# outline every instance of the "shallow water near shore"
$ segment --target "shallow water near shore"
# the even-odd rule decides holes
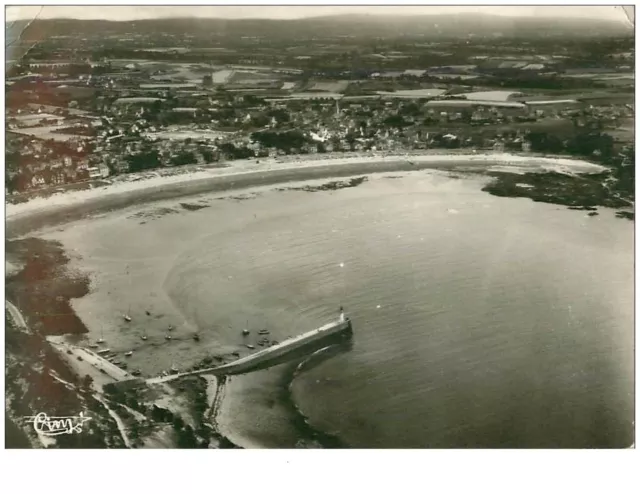
[[[354,323],[353,347],[300,372],[290,385],[293,400],[310,425],[353,447],[625,447],[633,440],[633,223],[614,218],[614,211],[601,210],[599,217],[525,199],[496,198],[480,190],[485,179],[471,178],[454,179],[447,173],[428,171],[388,177],[377,176],[355,188],[317,192],[258,190],[233,193],[235,200],[204,195],[131,208],[79,221],[46,236],[62,240],[75,268],[92,274],[91,293],[72,303],[94,339],[102,334],[114,350],[136,349],[129,365],[153,376],[174,363],[185,368],[207,355],[240,349],[247,354],[240,331],[247,325],[255,332],[267,326],[272,338],[280,340],[323,324],[335,317],[337,307],[344,304]],[[291,442],[290,422],[274,419],[268,446],[277,446],[277,428]],[[229,414],[244,401],[230,393]],[[170,343],[164,339],[168,323],[177,326]],[[200,209],[179,207],[180,202],[207,206]],[[122,312],[133,315],[130,325],[122,320]],[[191,338],[196,330],[202,337],[198,345]]]

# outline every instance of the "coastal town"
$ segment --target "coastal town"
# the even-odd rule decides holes
[[[348,271],[358,260],[346,239],[355,226],[342,211],[324,220],[300,206],[301,228],[278,224],[294,202],[277,205],[269,218],[282,232],[256,226],[263,211],[245,206],[265,191],[241,190],[271,186],[281,195],[311,193],[328,194],[365,190],[379,172],[400,185],[404,171],[438,179],[482,176],[476,193],[488,200],[475,209],[489,212],[494,200],[536,202],[574,216],[558,218],[558,224],[596,225],[610,215],[615,229],[633,226],[635,198],[635,43],[632,31],[594,21],[582,25],[546,20],[508,24],[492,17],[485,27],[474,19],[425,19],[423,24],[331,16],[283,23],[275,20],[161,19],[109,22],[56,18],[9,26],[6,72],[5,141],[7,390],[8,430],[18,447],[71,448],[151,448],[350,447],[347,441],[312,424],[294,401],[293,381],[307,366],[353,350],[351,320],[342,307],[350,283],[367,283]],[[368,273],[395,257],[424,254],[428,232],[394,230],[396,209],[379,206],[374,192],[361,192],[378,216],[366,219],[366,206],[351,215],[361,224],[385,225],[376,241],[353,242],[373,257],[381,244],[389,253],[361,268]],[[63,417],[81,410],[92,417],[84,434],[49,437],[21,421],[26,416],[35,422],[41,408]],[[435,221],[437,238],[466,223],[437,223],[462,216],[457,207],[426,204],[431,210],[416,222]],[[285,249],[305,242],[304,235],[336,238],[342,244],[325,260],[326,247],[313,247],[298,260]],[[399,307],[422,314],[422,309],[381,298],[359,310],[373,318]],[[309,382],[308,389],[349,389],[339,372]],[[438,270],[429,268],[422,284],[413,265],[403,282],[419,290]],[[363,414],[342,425],[375,431]],[[446,300],[428,314],[453,313]],[[251,226],[258,232],[248,241],[237,233]],[[303,280],[288,292],[289,277]],[[298,294],[308,295],[309,307],[296,300]],[[388,280],[369,284],[374,288],[393,284]],[[331,346],[322,338],[339,335]],[[389,316],[383,327],[397,325]],[[503,234],[506,222],[493,231]]]
[[[338,40],[328,40],[328,47],[307,48],[306,55],[276,54],[251,39],[231,49],[219,40],[213,48],[163,48],[174,40],[130,32],[131,49],[93,48],[91,37],[84,52],[63,36],[54,36],[14,64],[7,73],[5,179],[8,201],[20,201],[37,193],[101,185],[125,174],[167,169],[179,174],[181,167],[223,167],[237,159],[280,160],[287,156],[320,157],[337,153],[390,154],[462,149],[484,152],[541,153],[579,157],[610,166],[626,195],[633,180],[634,49],[632,38],[581,39],[569,47],[535,40],[519,48],[478,44],[468,49],[469,42],[440,43],[424,49],[416,42],[392,49],[381,44],[374,49],[359,46],[338,70],[322,67],[328,51],[339,49]],[[585,54],[597,50],[597,64]],[[429,53],[437,64],[423,63]],[[464,58],[459,51],[462,43],[468,53]]]

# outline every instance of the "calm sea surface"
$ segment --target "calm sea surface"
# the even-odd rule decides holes
[[[246,201],[217,201],[211,207],[182,215],[168,215],[145,226],[147,244],[165,256],[164,290],[189,323],[203,331],[215,327],[221,342],[240,344],[239,327],[268,328],[280,339],[307,330],[334,318],[339,305],[344,305],[354,324],[354,347],[301,374],[292,384],[293,399],[313,427],[335,435],[351,447],[623,447],[631,444],[633,431],[633,222],[615,218],[610,210],[591,218],[582,212],[523,199],[496,198],[481,191],[479,179],[452,179],[438,173],[421,173],[398,178],[376,178],[358,187],[331,192],[270,192]],[[111,255],[118,255],[115,239]]]

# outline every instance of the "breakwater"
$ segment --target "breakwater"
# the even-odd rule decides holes
[[[339,334],[350,335],[352,331],[352,324],[348,318],[341,316],[339,320],[331,322],[320,327],[259,351],[230,363],[210,368],[151,378],[147,380],[147,384],[154,384],[173,381],[184,377],[205,374],[213,374],[219,376],[241,374],[280,363],[279,358],[308,345]]]

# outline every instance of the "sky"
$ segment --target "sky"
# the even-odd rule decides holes
[[[175,17],[258,18],[287,19],[338,14],[408,15],[425,15],[455,13],[482,13],[513,16],[568,17],[581,17],[624,21],[626,17],[622,8],[611,6],[498,6],[484,7],[472,5],[468,6],[368,6],[320,5],[308,6],[304,5],[250,6],[229,5],[225,6],[109,6],[105,5],[95,6],[6,6],[6,20],[31,19],[36,15],[40,18],[61,18],[98,19],[119,21],[124,20]]]

